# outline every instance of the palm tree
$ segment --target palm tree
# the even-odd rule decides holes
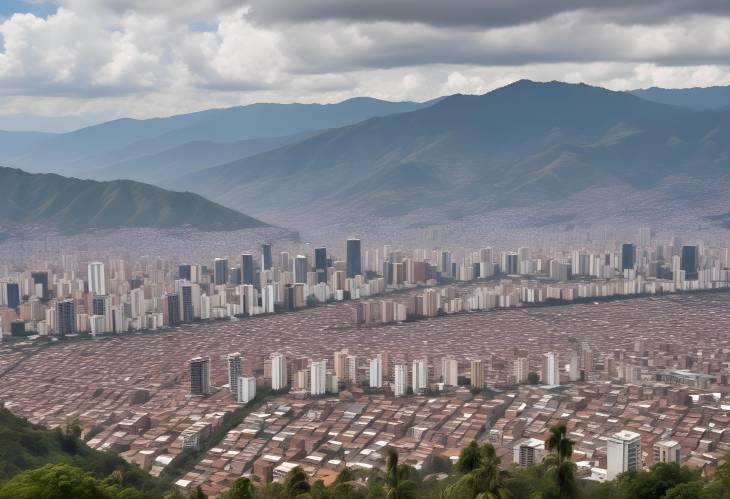
[[[409,465],[398,465],[398,454],[396,450],[389,448],[387,454],[386,471],[385,486],[384,484],[385,499],[417,499],[417,485],[409,476],[411,471]]]
[[[478,499],[507,499],[511,497],[511,492],[504,486],[504,480],[507,476],[507,472],[500,469],[501,460],[497,457],[495,448],[490,443],[486,443],[482,447],[478,447],[474,441],[461,454],[458,469],[465,473],[460,479],[445,490],[444,495],[445,499],[459,499],[465,497],[472,497]],[[475,463],[475,448],[477,452],[478,459]],[[461,463],[462,458],[466,461]]]
[[[561,424],[551,428],[549,437],[545,441],[545,447],[550,453],[544,460],[546,469],[554,472],[561,499],[571,499],[577,497],[577,490],[575,478],[575,465],[570,461],[573,451],[574,442],[567,437],[567,430],[566,426]]]

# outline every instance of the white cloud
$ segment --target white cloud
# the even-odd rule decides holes
[[[464,15],[449,23],[427,22],[408,22],[397,15],[345,14],[318,19],[281,16],[266,23],[266,16],[256,16],[257,5],[242,8],[236,1],[180,2],[173,0],[59,0],[60,8],[52,15],[15,14],[0,23],[0,129],[9,122],[1,115],[144,117],[261,101],[329,102],[364,94],[387,99],[423,100],[450,93],[482,93],[517,79],[581,81],[617,89],[653,86],[702,86],[729,83],[730,49],[730,18],[710,14],[708,3],[704,13],[682,17],[665,13],[660,22],[648,25],[629,22],[625,10],[611,17],[610,12],[579,8],[550,11],[520,24],[506,21],[498,26],[470,24]],[[689,8],[683,1],[677,1],[675,11]]]

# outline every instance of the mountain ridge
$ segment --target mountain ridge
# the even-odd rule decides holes
[[[0,167],[0,223],[10,225],[21,225],[36,224],[52,226],[64,232],[78,232],[88,229],[104,229],[122,227],[137,227],[168,228],[188,226],[205,230],[232,230],[265,227],[265,223],[236,211],[219,205],[196,194],[188,192],[174,192],[150,185],[128,180],[119,180],[103,182],[61,176],[53,173],[35,174],[14,168]]]

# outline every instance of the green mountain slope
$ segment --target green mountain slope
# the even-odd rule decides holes
[[[629,91],[630,93],[637,96],[651,101],[683,107],[696,110],[717,110],[730,108],[730,86],[715,86],[711,87],[700,87],[680,89],[671,89],[654,87]]]
[[[127,463],[117,455],[93,450],[83,443],[72,431],[68,433],[58,430],[52,431],[40,426],[33,425],[15,416],[4,408],[0,408],[0,490],[2,483],[25,471],[51,464],[55,465],[62,464],[70,465],[92,473],[95,477],[104,478],[116,472],[117,485],[133,487],[140,491],[146,491],[146,497],[162,496],[162,487],[157,481],[138,468]]]
[[[125,180],[102,182],[65,177],[53,174],[32,174],[16,169],[0,167],[0,224],[37,224],[52,225],[63,231],[77,231],[90,228],[141,227],[167,228],[185,226],[209,230],[232,230],[266,226],[263,222],[212,202],[196,194],[185,192],[172,192],[146,184]]]
[[[411,212],[425,205],[483,203],[528,203],[538,200],[560,199],[595,185],[620,185],[647,190],[670,175],[712,176],[730,174],[730,113],[699,112],[652,102],[624,93],[580,84],[540,83],[523,80],[480,96],[454,95],[425,109],[373,119],[320,134],[301,142],[173,180],[171,187],[193,186],[199,192],[229,206],[251,211],[261,207],[264,200],[272,210],[299,205],[368,208],[377,207],[378,213],[394,215]]]

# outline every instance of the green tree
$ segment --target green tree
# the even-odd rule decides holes
[[[22,472],[3,484],[0,488],[0,499],[115,499],[119,497],[119,489],[96,478],[92,474],[70,465],[64,464],[49,464],[37,469]]]
[[[616,494],[618,498],[632,499],[636,498],[643,499],[662,499],[667,491],[678,485],[699,480],[698,474],[685,467],[681,467],[676,463],[656,463],[648,472],[640,471],[625,472],[618,476],[615,482]]]
[[[527,378],[528,384],[532,385],[536,385],[540,383],[540,376],[535,372],[529,372]]]
[[[287,499],[293,499],[309,492],[311,488],[307,476],[301,468],[297,466],[290,471],[287,475],[284,484],[283,496]]]
[[[677,485],[668,490],[664,496],[664,499],[700,499],[702,491],[703,485],[700,481],[693,481]]]
[[[505,480],[508,475],[506,471],[500,469],[501,461],[497,455],[494,447],[489,442],[480,447],[475,442],[471,442],[462,452],[456,468],[463,474],[460,478],[446,489],[442,495],[447,499],[475,498],[480,499],[507,499],[513,496],[505,485]]]
[[[255,495],[253,484],[247,477],[241,477],[234,482],[229,490],[222,495],[220,499],[254,499]]]
[[[207,497],[203,492],[200,486],[197,486],[191,493],[189,496],[190,499],[207,499]]]
[[[418,497],[418,489],[417,484],[410,478],[411,470],[410,466],[398,464],[398,452],[390,447],[387,452],[386,471],[384,490],[384,495],[385,499],[414,499]]]
[[[566,426],[561,424],[551,428],[549,437],[545,440],[545,448],[551,453],[544,459],[545,468],[553,473],[559,490],[559,497],[562,499],[571,499],[577,497],[578,494],[575,476],[575,466],[570,459],[572,457],[574,442],[567,437],[567,430]]]

